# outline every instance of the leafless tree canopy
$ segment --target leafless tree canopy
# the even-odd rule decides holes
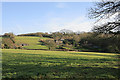
[[[107,33],[113,31],[113,32],[117,32],[120,31],[120,0],[102,0],[102,2],[97,2],[95,5],[95,7],[90,9],[89,14],[89,18],[94,19],[94,18],[97,19],[96,23],[103,19],[108,19],[112,16],[115,15],[114,22],[108,22],[99,26],[94,26],[93,31],[98,32],[103,32]]]

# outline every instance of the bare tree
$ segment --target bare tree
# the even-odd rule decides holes
[[[93,29],[93,31],[103,33],[116,32],[120,32],[120,0],[102,0],[101,2],[97,2],[95,5],[95,7],[90,9],[89,12],[89,18],[93,19],[97,19],[98,20],[94,23],[97,23],[104,19],[110,19],[111,16],[115,16],[114,21],[110,22],[108,20],[108,22],[98,26],[99,25],[95,25]]]

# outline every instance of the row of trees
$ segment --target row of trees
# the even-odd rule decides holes
[[[47,33],[38,32],[36,33],[30,33],[17,35],[18,36],[32,36],[43,37],[47,37],[51,38],[51,35]]]

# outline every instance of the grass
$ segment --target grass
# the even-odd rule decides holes
[[[33,45],[29,46],[24,46],[25,49],[40,49],[47,50],[49,48],[47,46],[43,45]]]
[[[20,44],[24,43],[25,44],[30,44],[28,46],[24,46],[23,48],[28,49],[48,49],[48,47],[44,45],[40,45],[40,44],[39,40],[42,39],[46,40],[47,39],[51,39],[49,38],[42,37],[38,37],[24,36],[16,36],[15,39],[16,40],[16,44]]]
[[[35,78],[33,79],[42,78],[88,78],[92,79],[99,78],[112,78],[115,80],[117,80],[119,78],[119,70],[120,64],[117,63],[120,62],[120,59],[118,58],[120,55],[120,54],[109,53],[105,53],[87,52],[77,52],[59,51],[52,51],[34,50],[23,50],[7,49],[3,49],[2,52],[2,59],[3,65],[2,63],[3,68],[2,72],[3,78]]]

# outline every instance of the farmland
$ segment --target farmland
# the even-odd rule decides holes
[[[38,37],[33,37],[29,36],[31,37],[27,36],[16,36],[15,39],[16,40],[16,44],[22,44],[20,43],[30,44],[28,46],[24,46],[25,49],[48,49],[48,47],[43,45],[40,45],[40,42],[37,42],[41,39],[45,40],[50,38]]]
[[[119,78],[119,68],[120,64],[118,64],[120,60],[118,57],[120,56],[120,54],[114,53],[107,53],[89,52],[80,52],[62,51],[53,51],[35,50],[29,50],[11,49],[2,49],[2,67],[3,65],[2,74],[2,78],[31,78],[35,79],[40,78],[85,78],[112,78],[117,80]]]
[[[65,42],[64,40],[61,44],[55,43],[55,40],[57,39],[46,37],[28,36],[14,36],[14,39],[15,43],[10,43],[10,39],[8,37],[3,37],[4,44],[3,46],[8,43],[11,44],[18,45],[22,47],[20,48],[10,48],[8,49],[4,48],[6,47],[2,48],[2,78],[4,79],[8,78],[8,79],[12,78],[19,79],[17,78],[31,79],[50,78],[71,78],[90,79],[94,79],[98,78],[99,79],[103,78],[104,79],[108,78],[112,79],[116,79],[120,78],[118,74],[119,74],[119,70],[120,64],[118,64],[120,61],[119,57],[120,55],[119,53],[109,53],[91,52],[86,52],[70,51],[71,47],[72,48],[72,50],[74,45],[71,46],[71,44],[63,43]],[[45,40],[47,42],[52,41],[51,44],[45,44]],[[50,46],[55,48],[53,51],[49,49]],[[80,47],[79,50],[86,49],[88,48],[84,48]],[[57,48],[60,49],[60,46],[62,51],[57,51]],[[28,44],[23,46],[20,45],[23,44]],[[64,51],[64,49],[66,49],[69,51]],[[70,42],[69,39],[68,42]],[[90,45],[89,48],[91,48]],[[67,44],[68,46],[65,45]]]

